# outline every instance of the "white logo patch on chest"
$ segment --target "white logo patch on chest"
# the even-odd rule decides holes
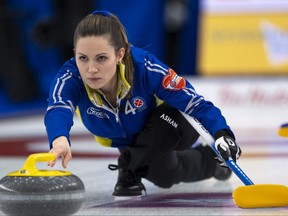
[[[87,110],[87,114],[97,116],[95,117],[101,118],[105,118],[109,119],[109,116],[100,110],[96,109],[93,107],[89,107]]]

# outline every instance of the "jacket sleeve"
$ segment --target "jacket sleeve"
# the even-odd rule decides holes
[[[45,115],[44,122],[46,130],[48,137],[50,148],[52,148],[52,143],[54,139],[60,136],[65,136],[70,142],[69,135],[70,130],[73,124],[73,118],[75,111],[77,105],[80,97],[81,87],[80,88],[81,82],[80,75],[77,75],[78,71],[74,61],[70,60],[59,70],[51,84],[50,89],[48,101],[48,106],[47,111]]]
[[[216,133],[221,130],[225,130],[235,139],[234,135],[227,123],[225,118],[222,114],[219,108],[214,105],[211,101],[207,101],[203,96],[198,94],[195,90],[191,83],[189,83],[187,79],[178,75],[174,70],[168,67],[152,55],[147,53],[145,61],[146,65],[145,81],[146,89],[151,90],[150,94],[156,94],[158,98],[164,101],[170,105],[184,112],[189,115],[194,117],[199,120],[210,133],[215,137]]]

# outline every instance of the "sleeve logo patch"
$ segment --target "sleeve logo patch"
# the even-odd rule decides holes
[[[186,87],[186,82],[184,78],[180,76],[177,75],[175,71],[169,68],[168,70],[168,74],[165,76],[164,77],[162,81],[162,85],[164,89],[172,90],[174,91],[178,91]]]

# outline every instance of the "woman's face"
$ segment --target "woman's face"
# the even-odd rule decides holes
[[[115,84],[117,83],[117,77],[116,73],[117,69],[117,63],[122,61],[125,51],[123,47],[116,54],[113,46],[109,42],[109,36],[92,36],[90,37],[79,38],[76,44],[75,51],[76,63],[83,81],[86,84],[93,89],[100,89],[104,91],[111,91],[111,88],[116,88]]]

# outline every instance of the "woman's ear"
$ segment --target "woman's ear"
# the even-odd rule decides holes
[[[123,48],[120,48],[117,55],[118,61],[118,62],[122,62],[123,59],[125,55],[125,48],[121,47]]]

